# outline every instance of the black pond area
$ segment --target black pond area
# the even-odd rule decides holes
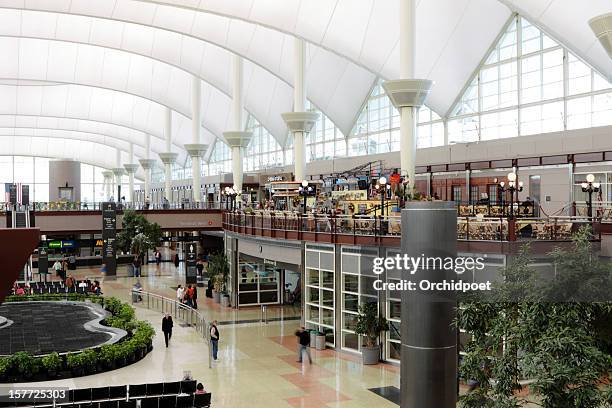
[[[7,303],[0,306],[0,315],[14,322],[11,326],[0,328],[0,355],[9,355],[21,351],[26,351],[33,355],[46,354],[55,351],[59,353],[73,351],[95,346],[104,343],[110,338],[110,334],[88,331],[83,325],[97,318],[96,314],[90,310],[88,306],[62,303],[29,302],[27,303]]]

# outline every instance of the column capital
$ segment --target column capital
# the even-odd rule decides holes
[[[141,166],[144,170],[148,170],[152,169],[155,165],[156,164],[156,160],[152,159],[140,159],[139,162]]]
[[[102,174],[104,178],[112,178],[114,175],[113,171],[109,170],[105,170],[107,171],[103,171]]]
[[[589,20],[589,24],[596,36],[599,40],[603,47],[607,52],[610,58],[612,58],[612,12],[592,18],[593,19]]]
[[[112,168],[112,172],[116,177],[120,177],[126,174],[126,170],[122,167]]]
[[[207,144],[185,144],[184,147],[187,151],[189,155],[192,159],[195,158],[199,158],[205,155],[205,154],[208,149],[209,145]]]
[[[130,164],[124,164],[124,168],[128,175],[129,174],[135,174],[139,167],[139,164],[132,163]]]
[[[288,112],[286,113],[282,113],[281,115],[287,126],[290,131],[295,132],[310,132],[315,123],[319,117],[319,112]]]
[[[247,148],[249,144],[252,137],[252,132],[242,131],[227,131],[222,133],[230,147],[240,147]]]
[[[433,81],[425,79],[401,79],[397,80],[384,81],[382,85],[388,97],[396,109],[399,109],[405,107],[413,107],[420,108],[424,103],[433,85]]]
[[[160,160],[161,160],[164,165],[170,164],[170,165],[175,163],[178,156],[178,153],[168,152],[164,152],[166,153],[159,153]]]

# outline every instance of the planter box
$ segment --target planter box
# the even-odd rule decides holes
[[[362,346],[362,356],[363,364],[366,365],[373,365],[378,363],[379,362],[380,352],[380,346],[370,347]]]
[[[314,348],[316,347],[316,343],[317,331],[311,331],[310,334],[310,342],[309,347]]]
[[[229,307],[230,305],[229,298],[230,297],[226,295],[222,295],[221,298],[221,305],[224,307]]]
[[[220,303],[220,292],[217,292],[213,290],[213,299],[215,303]]]
[[[317,335],[316,338],[316,349],[319,350],[325,350],[326,346],[326,339],[325,335]]]

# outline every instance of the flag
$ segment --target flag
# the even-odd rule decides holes
[[[11,183],[5,183],[5,200],[4,198],[5,203],[9,203],[10,201],[10,189]]]
[[[23,184],[21,183],[16,183],[17,200],[17,204],[21,205],[23,196],[22,193]]]

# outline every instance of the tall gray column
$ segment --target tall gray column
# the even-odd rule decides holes
[[[453,323],[456,316],[456,293],[452,291],[407,291],[402,291],[401,316],[401,408],[456,408],[457,355],[456,332]],[[402,237],[401,244],[402,252],[412,257],[456,257],[457,249],[457,237],[456,228],[457,218],[455,205],[451,202],[433,201],[435,202],[410,202],[402,213]],[[452,270],[420,270],[412,275],[403,271],[403,278],[416,283],[417,289],[422,280],[437,282],[459,280],[458,275]]]
[[[121,182],[122,176],[126,174],[125,170],[121,163],[121,152],[117,147],[116,152],[116,167],[112,169],[112,171],[115,177],[116,189],[113,194],[117,193],[116,199],[117,203],[121,201]]]
[[[134,161],[133,143],[130,143],[129,148],[129,163],[124,164],[123,166],[129,177],[129,193],[130,199],[128,200],[132,203],[136,201],[134,195],[134,176],[139,167]]]

